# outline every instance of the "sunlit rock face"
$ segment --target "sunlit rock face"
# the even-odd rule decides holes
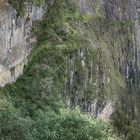
[[[25,3],[24,6],[24,15],[22,16],[17,16],[18,14],[16,10],[9,4],[4,0],[0,0],[0,49],[0,86],[4,86],[6,84],[10,82],[10,83],[16,80],[17,77],[22,74],[23,68],[23,66],[26,62],[26,58],[31,50],[33,45],[36,41],[36,39],[32,34],[31,29],[32,31],[32,25],[35,20],[39,20],[43,17],[46,7],[40,6],[36,6],[29,3]]]

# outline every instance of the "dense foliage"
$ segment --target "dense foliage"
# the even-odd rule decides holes
[[[40,109],[34,110],[34,112],[32,112],[32,116],[28,116],[28,115],[24,116],[20,116],[18,111],[8,105],[6,109],[6,110],[1,111],[0,116],[0,125],[1,123],[0,134],[1,140],[53,140],[67,140],[65,139],[72,140],[95,140],[93,139],[102,140],[112,140],[114,139],[109,136],[109,134],[107,134],[109,129],[111,129],[110,126],[104,123],[89,118],[88,116],[81,114],[79,110],[74,110],[72,111],[67,109],[67,110],[64,109],[59,112],[61,113],[56,113],[52,111],[50,111],[44,112],[44,111]]]

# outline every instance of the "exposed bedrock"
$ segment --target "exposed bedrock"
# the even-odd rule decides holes
[[[0,3],[1,7],[0,8],[0,86],[4,86],[7,83],[15,81],[18,76],[22,74],[23,69],[23,65],[26,63],[26,59],[36,40],[31,31],[32,27],[34,21],[39,20],[43,17],[45,10],[48,7],[44,6],[36,6],[30,3],[24,3],[24,15],[22,16],[18,16],[18,11],[17,11],[8,3],[4,0],[1,0]]]

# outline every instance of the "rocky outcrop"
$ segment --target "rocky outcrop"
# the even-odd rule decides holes
[[[120,114],[121,111],[128,115],[131,119],[138,118],[139,110],[139,95],[137,94],[139,91],[140,79],[139,75],[140,67],[140,25],[139,21],[140,13],[139,7],[140,3],[138,0],[131,1],[131,0],[90,0],[80,0],[78,4],[79,12],[84,16],[86,20],[82,23],[78,23],[78,28],[89,43],[89,48],[81,50],[77,53],[73,54],[69,57],[68,65],[67,74],[69,78],[66,84],[66,93],[69,93],[70,97],[69,104],[73,107],[79,105],[84,111],[89,113],[97,117],[107,120],[114,115],[116,109]]]
[[[43,16],[46,8],[48,7],[44,6],[37,6],[30,3],[24,3],[24,15],[22,16],[16,16],[18,15],[18,11],[17,11],[5,0],[1,0],[0,3],[1,3],[0,12],[0,86],[4,86],[5,84],[10,83],[16,80],[17,77],[22,74],[24,64],[26,63],[26,59],[36,40],[35,36],[31,33],[33,23],[34,21],[42,19]]]

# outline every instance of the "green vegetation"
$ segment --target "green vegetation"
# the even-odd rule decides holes
[[[37,109],[32,112],[32,116],[20,116],[21,111],[17,110],[14,108],[9,104],[7,104],[3,109],[0,114],[0,122],[1,126],[0,131],[1,140],[20,140],[18,139],[25,140],[67,140],[65,139],[72,140],[96,140],[94,139],[101,140],[116,140],[110,136],[109,131],[111,128],[109,125],[90,118],[90,117],[87,116],[82,114],[79,110],[70,110],[66,109],[60,110],[60,113],[56,113],[53,111],[48,111],[46,112],[40,109]]]
[[[89,48],[89,44],[77,28],[79,21],[83,20],[78,11],[76,11],[71,2],[63,0],[59,0],[54,2],[53,6],[49,8],[46,17],[43,21],[38,22],[34,24],[33,32],[37,35],[38,39],[38,43],[36,48],[32,52],[28,59],[29,61],[28,65],[26,66],[23,74],[14,84],[8,85],[0,90],[0,139],[3,140],[64,140],[113,140],[118,138],[112,138],[115,137],[108,132],[113,130],[110,125],[97,120],[90,117],[82,113],[77,109],[72,110],[70,109],[65,109],[66,104],[62,103],[62,99],[68,95],[64,95],[65,81],[68,81],[69,77],[66,72],[68,66],[68,62],[71,57],[75,57],[74,68],[78,71],[77,76],[76,85],[71,89],[70,97],[77,92],[76,91],[82,80],[84,76],[84,69],[81,61],[81,57],[77,55],[79,50],[85,50],[89,52],[91,51],[95,56],[96,52]],[[10,1],[19,13],[19,15],[22,15],[23,1]]]
[[[132,33],[127,29],[134,24],[129,21],[118,21],[116,22],[105,19],[99,4],[91,5],[98,10],[95,15],[85,14],[81,15],[73,3],[67,0],[56,0],[52,6],[48,5],[48,10],[46,15],[42,21],[35,22],[32,30],[36,35],[38,40],[37,45],[32,51],[28,59],[29,61],[27,66],[25,67],[23,75],[12,85],[8,85],[4,88],[0,90],[0,138],[4,140],[64,140],[68,139],[77,140],[111,140],[116,139],[108,132],[113,130],[109,125],[85,115],[78,110],[65,109],[70,99],[74,99],[79,95],[78,102],[81,108],[83,101],[90,101],[96,98],[102,101],[111,98],[118,101],[116,113],[113,117],[114,117],[113,125],[117,128],[119,135],[125,135],[126,140],[138,140],[140,139],[138,125],[135,120],[127,114],[123,105],[118,97],[125,99],[127,99],[123,93],[127,92],[126,87],[125,80],[120,68],[122,64],[121,60],[126,59],[128,64],[132,64],[133,52],[132,47],[128,47],[132,38]],[[9,0],[9,3],[17,10],[18,14],[17,16],[22,16],[24,13],[24,0]],[[48,1],[43,0],[30,0],[29,2],[39,5]],[[68,106],[76,107],[77,105],[74,101]],[[127,51],[123,54],[122,50],[126,50]]]

